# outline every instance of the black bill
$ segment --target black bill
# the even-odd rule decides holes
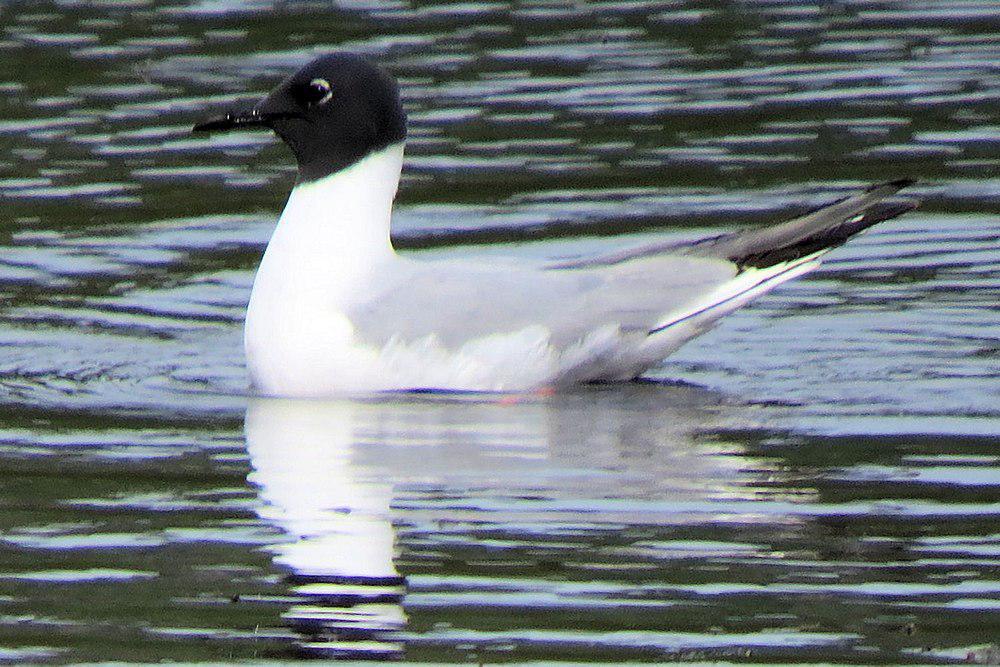
[[[293,112],[262,113],[256,110],[243,113],[228,113],[223,116],[213,118],[197,124],[191,130],[195,132],[223,131],[246,127],[273,127],[274,122],[282,120],[305,118],[302,114]]]

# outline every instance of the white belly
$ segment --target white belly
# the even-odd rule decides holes
[[[244,340],[248,370],[256,393],[269,396],[311,397],[398,390],[435,389],[463,391],[523,391],[551,384],[566,363],[576,363],[590,355],[590,350],[576,350],[569,355],[551,344],[549,329],[540,325],[473,338],[455,346],[446,346],[433,334],[405,340],[395,336],[379,341],[365,340],[348,315],[372,296],[374,285],[394,284],[405,265],[396,258],[374,263],[366,272],[342,273],[337,286],[293,279],[299,266],[288,265],[283,254],[273,254],[270,247],[260,266],[248,306]],[[586,347],[608,347],[607,340],[587,343]]]
[[[365,377],[364,356],[354,349],[352,326],[346,317],[332,310],[324,311],[297,299],[285,300],[265,289],[255,287],[248,308],[244,336],[247,365],[252,384],[258,393],[270,396],[318,396],[364,388],[357,386],[359,378]]]
[[[624,351],[638,349],[638,341],[624,340],[617,326],[599,330],[564,349],[551,344],[549,329],[537,324],[515,331],[478,337],[450,349],[432,335],[408,341],[393,339],[377,347],[360,342],[350,321],[342,313],[325,312],[292,303],[273,301],[256,288],[248,310],[245,334],[247,364],[256,393],[269,396],[313,397],[372,392],[429,389],[456,391],[518,392],[595,379],[618,377],[616,372],[630,355]]]

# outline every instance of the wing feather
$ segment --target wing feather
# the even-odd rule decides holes
[[[748,229],[694,240],[657,242],[591,257],[558,262],[549,266],[554,269],[575,269],[613,265],[657,254],[680,254],[727,259],[741,266],[763,267],[785,262],[811,254],[818,250],[833,248],[870,226],[905,213],[917,206],[913,201],[881,202],[914,182],[908,179],[899,179],[870,187],[861,193],[818,208],[807,214],[782,223],[761,228]]]

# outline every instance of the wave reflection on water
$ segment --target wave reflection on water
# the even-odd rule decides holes
[[[642,385],[511,403],[454,398],[349,402],[257,400],[251,404],[246,424],[253,483],[265,504],[259,514],[285,535],[272,549],[298,600],[284,616],[304,654],[332,657],[398,657],[459,660],[540,659],[577,655],[595,660],[746,657],[786,659],[804,650],[815,659],[847,659],[878,651],[904,661],[934,659],[923,648],[938,638],[935,624],[957,607],[991,608],[1000,586],[990,574],[996,549],[971,537],[967,553],[957,532],[991,524],[1000,512],[988,440],[968,440],[963,459],[921,454],[934,441],[810,438],[792,443],[762,424],[775,409],[739,404],[696,387]],[[957,478],[967,482],[961,497],[955,497]]]
[[[810,5],[799,2],[375,3],[170,2],[62,3],[44,1],[0,6],[0,201],[0,661],[215,660],[320,656],[438,661],[645,659],[895,662],[996,662],[997,576],[998,299],[998,13],[990,0],[950,4],[868,0]],[[393,237],[414,252],[574,256],[669,234],[691,236],[772,221],[889,177],[914,176],[923,208],[838,249],[820,271],[779,289],[671,358],[654,374],[666,382],[591,389],[507,405],[471,397],[403,397],[296,404],[255,400],[248,411],[239,330],[254,268],[293,177],[288,154],[266,134],[190,135],[192,122],[265,91],[313,55],[336,48],[367,52],[400,77],[412,128]]]
[[[396,561],[421,569],[449,569],[450,550],[482,549],[515,555],[517,569],[531,569],[536,561],[554,567],[593,535],[640,523],[681,525],[697,521],[703,505],[751,498],[754,474],[736,454],[696,442],[698,434],[741,418],[720,397],[691,387],[650,387],[547,399],[524,398],[521,402],[451,398],[367,402],[254,400],[246,418],[247,445],[253,472],[250,477],[265,504],[260,515],[282,529],[289,541],[273,547],[275,562],[288,570],[300,601],[284,617],[304,638],[299,647],[311,654],[342,657],[402,656],[405,647],[475,644],[488,651],[510,631],[455,627],[418,633],[407,627],[408,609],[419,619],[425,611],[485,607],[512,613],[612,611],[615,607],[656,610],[668,604],[634,599],[627,583],[523,579],[513,572],[495,579],[425,573],[407,578],[406,597]],[[646,631],[625,642],[621,649],[672,650],[700,644],[692,636],[678,642]],[[545,640],[559,644],[580,643],[576,629]],[[703,554],[697,542],[677,544],[688,556]],[[731,549],[723,544],[706,544],[709,553],[720,557]],[[610,632],[585,644],[620,643]],[[665,545],[645,543],[635,549],[670,549]],[[618,578],[629,569],[624,562],[610,576]],[[755,547],[731,545],[736,554]]]

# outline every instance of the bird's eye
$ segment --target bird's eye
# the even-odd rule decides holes
[[[331,98],[332,94],[332,88],[330,84],[327,80],[321,78],[317,78],[310,81],[304,88],[302,97],[307,106],[312,107],[323,104]]]

